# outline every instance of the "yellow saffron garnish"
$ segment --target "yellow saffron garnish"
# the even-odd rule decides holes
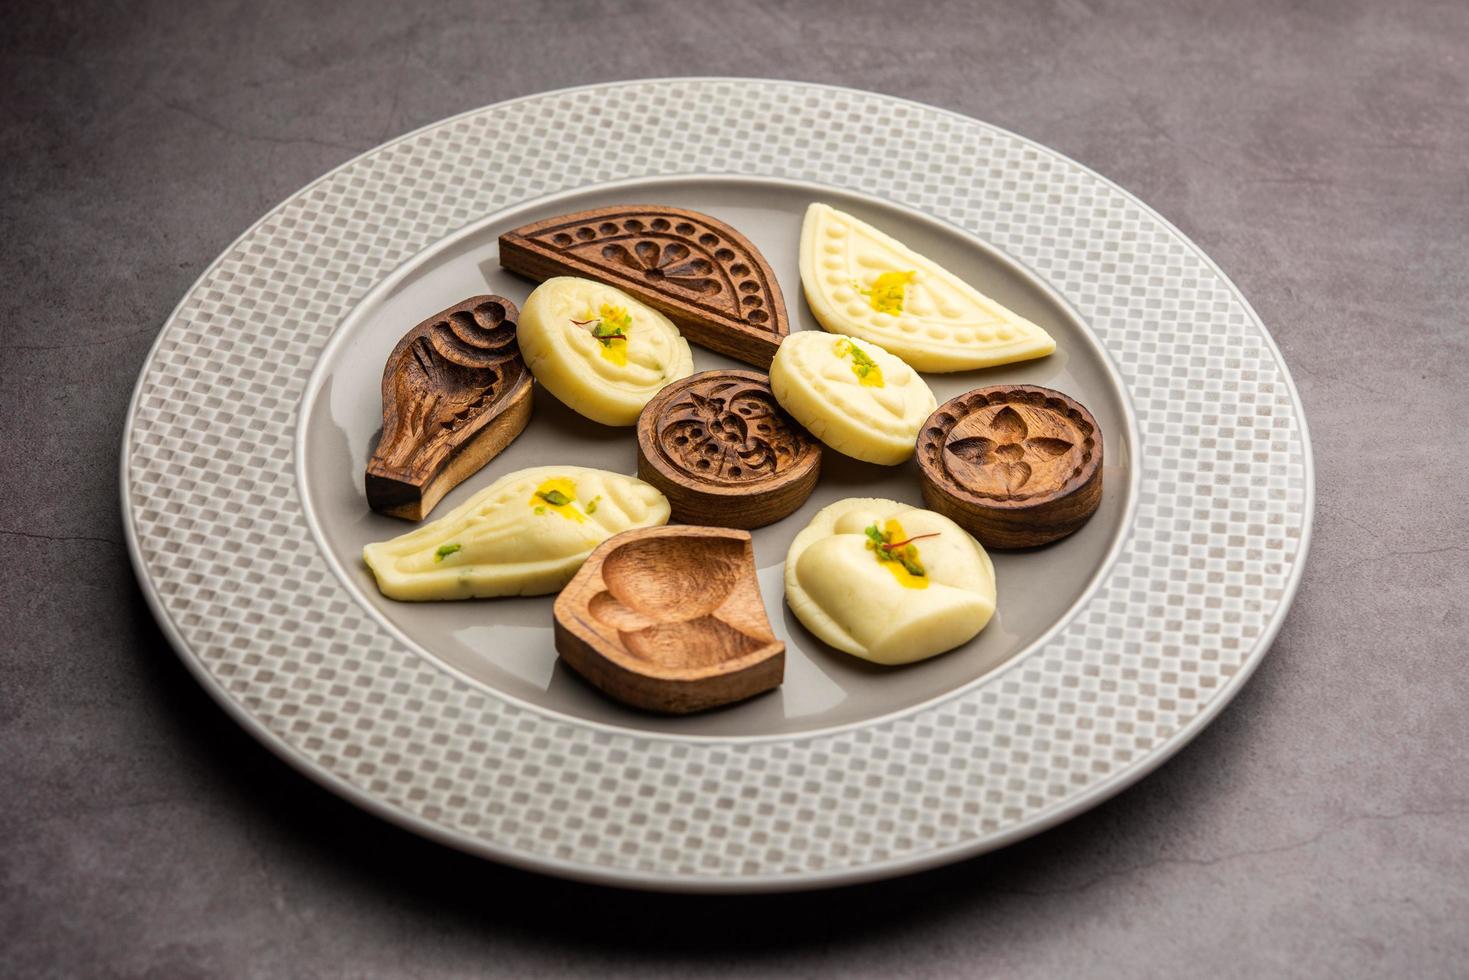
[[[864,351],[855,344],[845,339],[840,339],[835,344],[833,350],[838,358],[850,359],[852,372],[863,386],[884,388],[885,384],[880,366]]]
[[[881,273],[866,293],[870,307],[877,312],[895,315],[902,313],[904,306],[906,287],[916,274],[913,270]]]
[[[581,523],[585,522],[587,516],[575,505],[576,491],[575,481],[559,477],[546,480],[539,485],[528,502],[535,514],[542,514],[548,511],[555,513],[566,519]]]

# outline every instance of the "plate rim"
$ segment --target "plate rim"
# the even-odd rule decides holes
[[[808,890],[863,883],[931,869],[991,851],[1042,832],[1109,799],[1168,761],[1215,719],[1247,683],[1271,649],[1294,602],[1310,554],[1316,506],[1314,455],[1304,405],[1277,342],[1238,286],[1196,242],[1139,197],[1083,163],[1020,134],[954,110],[880,92],[820,82],[740,76],[657,76],[585,84],[529,93],[441,118],[358,153],[270,206],[203,269],[164,319],[140,366],[128,405],[119,453],[120,507],[129,558],[148,606],[179,659],[226,714],[291,767],[365,811],[429,839],[521,869],[601,885],[683,893],[753,893]],[[1298,543],[1277,604],[1248,653],[1202,708],[1146,753],[1075,794],[1032,813],[1006,829],[976,835],[914,855],[899,856],[832,870],[723,875],[682,874],[593,865],[543,854],[533,854],[438,824],[367,793],[313,760],[246,711],[200,661],[179,630],[148,573],[135,524],[128,461],[147,374],[168,335],[166,330],[198,288],[236,248],[288,203],[365,158],[438,127],[496,108],[503,108],[539,98],[658,83],[782,84],[882,99],[991,129],[1046,157],[1075,168],[1119,194],[1174,235],[1225,285],[1246,315],[1277,368],[1292,407],[1301,447],[1301,523]]]

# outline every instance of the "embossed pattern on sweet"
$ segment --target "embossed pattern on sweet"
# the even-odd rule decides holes
[[[1045,544],[1075,532],[1093,515],[1102,498],[1102,432],[1090,412],[1074,399],[1058,391],[1037,386],[1002,385],[976,389],[948,401],[925,422],[917,447],[924,499],[935,510],[950,516],[989,547],[1016,548]]]
[[[365,489],[369,506],[380,513],[421,521],[447,492],[483,466],[524,430],[532,411],[532,379],[519,352],[515,336],[518,313],[515,304],[499,295],[473,296],[422,321],[402,337],[387,359],[381,382],[383,422],[381,438],[366,468]]]
[[[875,498],[849,498],[824,507],[790,544],[785,566],[786,603],[805,627],[832,647],[877,663],[897,665],[927,658],[964,644],[988,625],[996,606],[996,586],[993,566],[982,546],[947,516],[895,501]]]
[[[813,314],[826,330],[875,342],[919,371],[942,373],[982,368],[1045,356],[1055,351],[1055,342],[1042,328],[998,303],[931,260],[856,217],[818,202],[810,205],[803,221],[800,250],[800,271],[803,290]]]
[[[777,404],[765,375],[749,371],[706,371],[667,386],[645,407],[638,424],[638,476],[661,490],[670,499],[674,519],[688,523],[753,529],[777,521],[801,506],[813,491],[820,473],[821,445]]]
[[[531,293],[522,310],[517,335],[526,364],[539,382],[557,398],[588,419],[612,426],[633,426],[643,406],[667,383],[693,373],[692,352],[677,328],[663,314],[618,289],[589,279],[559,277],[546,280]]]
[[[623,205],[564,215],[515,229],[499,237],[500,263],[511,271],[539,280],[557,276],[588,277],[620,288],[668,316],[694,343],[765,369],[789,329],[780,283],[761,254],[745,237],[725,223],[699,212],[659,205]]]
[[[801,331],[786,338],[771,365],[770,384],[778,403],[812,434],[831,448],[859,460],[886,465],[898,465],[912,456],[918,431],[937,401],[923,379],[902,360],[871,342],[815,331]]]
[[[746,531],[723,528],[675,526],[628,531],[605,542],[589,558],[555,602],[555,645],[560,656],[588,681],[613,698],[642,709],[668,713],[687,713],[739,701],[781,685],[784,671],[784,644],[773,635],[759,591],[750,536]]]
[[[562,589],[596,546],[613,535],[629,529],[666,524],[671,512],[668,501],[657,489],[630,476],[576,466],[548,466],[517,471],[498,479],[442,518],[396,538],[365,546],[363,556],[385,597],[407,601],[442,600],[513,595],[541,595]]]

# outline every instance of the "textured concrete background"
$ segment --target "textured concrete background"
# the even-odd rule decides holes
[[[908,4],[649,3],[392,3],[346,8],[272,2],[7,5],[0,33],[0,499],[0,909],[0,975],[523,976],[795,975],[1462,975],[1469,956],[1469,622],[1469,349],[1465,325],[1469,223],[1469,4],[1347,2]],[[165,315],[206,264],[259,215],[318,174],[394,135],[466,109],[539,90],[601,80],[694,73],[767,75],[843,83],[909,97],[993,121],[1057,148],[1133,190],[1200,243],[1237,282],[1273,331],[1302,392],[1315,438],[1319,501],[1312,565],[1272,656],[1218,722],[1162,770],[1102,808],[1008,851],[903,881],[833,893],[740,900],[642,896],[540,879],[448,852],[365,816],[296,775],[237,729],[187,676],[149,617],[122,548],[115,469],[126,402],[137,370]]]

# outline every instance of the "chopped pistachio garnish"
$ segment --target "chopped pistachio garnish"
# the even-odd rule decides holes
[[[545,491],[537,491],[536,496],[544,500],[549,504],[553,506],[560,507],[571,503],[571,498],[559,490],[555,489]]]
[[[633,326],[631,313],[625,307],[604,302],[596,313],[589,311],[583,320],[572,320],[573,324],[580,327],[588,327],[592,336],[602,344],[604,358],[620,365],[626,363],[626,345]]]
[[[874,551],[879,562],[895,562],[901,565],[909,575],[922,578],[926,576],[926,571],[919,560],[918,549],[911,543],[920,539],[938,536],[940,532],[918,535],[894,541],[895,530],[891,527],[886,531],[880,530],[876,523],[865,528],[864,532],[868,539],[867,548]]]
[[[462,546],[460,543],[451,543],[440,546],[435,553],[435,562],[441,562],[447,557],[461,550]]]
[[[589,515],[594,514],[597,510],[600,499],[600,495],[599,495],[592,498],[586,505],[585,512]]]

